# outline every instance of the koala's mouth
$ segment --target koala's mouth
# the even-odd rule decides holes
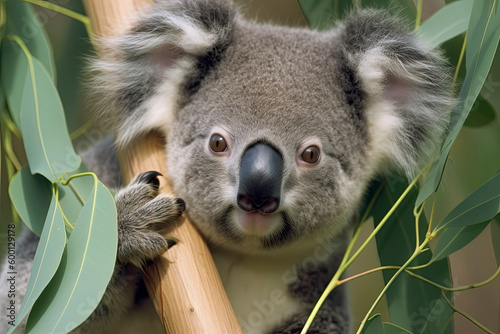
[[[273,214],[263,214],[259,212],[246,212],[240,209],[233,210],[233,221],[238,229],[240,229],[243,234],[264,237],[272,235],[283,224],[281,215],[275,213]]]
[[[293,231],[288,216],[285,211],[282,211],[271,214],[264,214],[257,212],[246,212],[234,206],[229,206],[219,221],[220,222],[219,229],[225,236],[234,241],[240,242],[246,239],[257,241],[261,248],[275,248],[280,246],[292,239]]]

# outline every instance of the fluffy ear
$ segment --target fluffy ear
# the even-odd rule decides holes
[[[369,10],[360,12],[350,17],[340,28],[343,48],[343,57],[355,75],[356,86],[360,87],[363,103],[362,107],[368,127],[370,163],[378,168],[387,163],[401,167],[409,178],[420,168],[423,161],[427,162],[437,154],[450,114],[455,104],[453,96],[454,90],[450,74],[443,58],[438,52],[430,49],[422,42],[416,39],[414,34],[395,18],[387,17],[382,11]]]
[[[116,125],[117,145],[125,145],[136,136],[152,129],[159,129],[165,132],[169,129],[173,116],[183,99],[197,88],[203,78],[219,59],[232,38],[233,27],[236,15],[233,7],[225,0],[159,0],[141,15],[133,29],[120,36],[100,40],[100,58],[92,63],[92,68],[98,72],[92,88],[102,98],[101,107],[105,116],[111,116]]]

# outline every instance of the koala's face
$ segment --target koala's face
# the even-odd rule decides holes
[[[186,201],[188,215],[212,242],[247,249],[268,249],[323,236],[338,234],[352,219],[354,207],[358,204],[366,178],[362,170],[366,140],[365,125],[344,93],[352,87],[344,79],[347,74],[338,59],[338,46],[332,36],[300,31],[287,31],[266,27],[246,27],[235,31],[234,42],[226,50],[215,71],[206,77],[197,91],[179,111],[170,131],[167,142],[169,173],[176,194]],[[263,51],[255,55],[255,48],[259,48]]]
[[[317,239],[338,236],[354,219],[369,179],[395,165],[410,177],[438,147],[453,105],[451,78],[439,53],[430,50],[397,20],[377,11],[364,11],[352,16],[332,31],[324,33],[254,24],[241,20],[232,6],[225,0],[159,0],[126,35],[103,41],[103,58],[94,65],[101,73],[99,86],[108,100],[109,110],[116,120],[118,145],[125,145],[137,135],[156,128],[166,134],[168,173],[176,194],[186,201],[188,215],[210,241],[240,250],[257,252],[309,245]]]

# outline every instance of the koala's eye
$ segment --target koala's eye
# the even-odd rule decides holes
[[[222,136],[218,134],[215,134],[211,136],[209,144],[210,147],[213,152],[219,153],[223,152],[227,150],[227,145],[226,141]]]
[[[304,162],[311,164],[317,163],[319,160],[320,155],[320,151],[318,147],[316,146],[311,146],[307,148],[306,148],[302,154],[301,157]]]

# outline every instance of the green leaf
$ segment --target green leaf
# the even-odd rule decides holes
[[[453,227],[445,229],[439,238],[436,247],[435,246],[433,257],[430,261],[438,261],[459,250],[465,246],[478,236],[486,227],[490,223],[488,221],[474,225],[458,227]]]
[[[352,1],[344,0],[298,0],[299,5],[310,27],[319,30],[326,30],[333,27],[337,20],[341,19],[347,14],[351,12],[354,6]],[[381,8],[394,14],[395,15],[406,17],[407,21],[412,24],[415,17],[415,8],[411,0],[360,0],[359,2],[361,8],[367,7],[377,8]]]
[[[9,35],[9,34],[19,36],[24,42],[33,56],[40,60],[49,73],[52,81],[55,79],[55,70],[53,53],[51,44],[43,27],[31,5],[23,1],[17,0],[6,0],[5,5],[7,16],[7,21],[6,34]]]
[[[488,181],[487,181],[477,189],[449,213],[440,224],[438,224],[437,229],[443,228],[460,227],[476,224],[491,220],[493,218],[500,212],[500,171]]]
[[[109,192],[96,178],[95,185],[83,208],[75,227],[67,243],[67,247],[58,270],[54,277],[34,306],[28,319],[27,327],[27,333],[39,333],[68,332],[74,329],[90,315],[102,297],[113,272],[117,246],[117,236],[116,211],[113,198]]]
[[[495,111],[493,107],[488,100],[479,95],[474,104],[467,118],[464,123],[464,126],[476,128],[484,126],[491,123],[495,118]]]
[[[497,263],[500,267],[500,216],[498,216],[492,221],[491,228],[491,232],[492,242],[494,250]]]
[[[473,3],[473,0],[463,0],[450,3],[436,13],[424,22],[416,31],[417,35],[426,41],[430,47],[434,48],[446,41],[466,31],[468,26]]]
[[[411,334],[413,333],[401,327],[391,323],[384,322],[383,324],[384,328],[385,334],[404,334],[406,333]]]
[[[433,286],[409,275],[402,274],[394,282],[388,290],[386,294],[390,319],[392,323],[414,333],[420,333],[431,316],[430,312],[438,301],[443,301],[440,290]],[[377,248],[382,266],[399,266],[406,262],[413,253],[416,247],[415,220],[413,213],[414,202],[417,196],[418,190],[414,187],[376,236]],[[409,184],[402,178],[396,178],[397,182],[385,181],[385,185],[373,207],[372,211],[375,223],[378,224],[395,203]],[[450,276],[448,263],[446,259],[434,263],[423,269],[418,270],[418,274],[439,284],[449,284]],[[428,333],[441,333],[452,310],[448,308],[438,317],[433,316],[433,321],[429,323]],[[418,256],[410,265],[415,266],[428,263],[432,255],[430,249],[426,247],[426,251]],[[427,222],[422,215],[419,226],[419,243],[424,240],[427,230]],[[386,284],[394,274],[396,270],[385,270],[382,275]],[[450,328],[443,333],[452,333],[454,329]]]
[[[419,309],[420,314],[423,314],[426,319],[425,323],[421,332],[421,334],[435,334],[435,328],[443,328],[439,333],[453,333],[452,326],[453,328],[453,316],[454,312],[450,308],[446,301],[443,298],[436,301],[431,309]],[[448,299],[451,293],[447,293]],[[436,323],[438,326],[436,327]]]
[[[59,198],[60,204],[68,220],[73,224],[77,221],[86,199],[88,198],[93,188],[93,181],[89,178],[78,177],[71,180],[69,185],[67,186],[58,185],[59,189]],[[82,173],[89,172],[83,162],[77,171],[67,174],[66,177]]]
[[[376,314],[369,319],[366,324],[365,327],[362,332],[364,334],[385,334],[385,333],[380,314]]]
[[[66,126],[63,110],[56,88],[43,67],[36,58],[28,58],[28,63],[32,62],[29,67],[29,73],[23,91],[23,98],[21,106],[21,128],[25,149],[32,174],[40,173],[52,182],[56,181],[62,174],[76,170],[81,165],[81,159],[74,151]]]
[[[66,243],[66,239],[65,226],[61,210],[57,202],[57,196],[53,194],[41,236],[33,262],[30,278],[24,298],[16,319],[16,327],[11,327],[8,333],[12,333],[17,326],[23,321],[30,311],[38,298],[49,283],[58,269]]]
[[[346,6],[346,2],[339,1],[325,0],[317,0],[313,1],[307,0],[298,0],[301,9],[307,21],[309,26],[314,29],[322,30],[326,30],[333,27],[336,19],[340,18],[339,8],[339,4],[344,9]]]
[[[1,52],[1,69],[0,74],[8,105],[12,118],[16,125],[20,128],[20,114],[23,91],[28,71],[28,62],[21,50],[15,43],[5,42],[7,43],[2,43]]]
[[[472,106],[478,95],[484,83],[492,63],[498,44],[500,36],[500,13],[493,7],[494,1],[475,0],[468,27],[468,35],[466,51],[466,63],[467,73],[459,95],[460,103],[453,111],[450,124],[450,131],[441,150],[441,155],[438,161],[434,163],[422,187],[414,207],[419,207],[429,196],[435,192],[440,182],[445,164],[452,146],[470,111]]]
[[[40,236],[42,232],[47,211],[51,203],[51,185],[43,176],[31,174],[28,167],[24,166],[12,179],[9,186],[9,194],[12,202],[15,208],[22,220],[31,231]]]

